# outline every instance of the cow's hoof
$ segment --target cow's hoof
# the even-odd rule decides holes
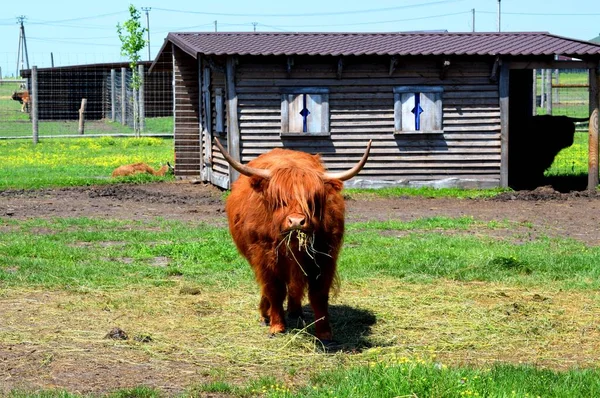
[[[285,331],[285,325],[280,325],[276,324],[270,326],[270,330],[269,331],[271,335],[274,335],[280,333],[284,333]]]

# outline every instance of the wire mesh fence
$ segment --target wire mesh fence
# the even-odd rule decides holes
[[[562,70],[552,70],[548,69],[536,71],[536,103],[535,112],[539,115],[567,116],[573,118],[586,120],[575,122],[575,132],[572,145],[561,150],[556,157],[552,165],[545,173],[548,177],[567,176],[582,176],[587,175],[588,167],[588,140],[589,118],[589,74],[587,70],[574,69]]]
[[[75,136],[83,134],[87,136],[106,135],[135,135],[134,99],[139,96],[143,103],[138,107],[144,112],[139,115],[143,118],[140,123],[140,134],[148,135],[173,136],[173,111],[172,72],[164,70],[153,73],[148,72],[149,63],[143,63],[143,84],[138,93],[132,89],[132,72],[128,64],[115,63],[38,69],[34,76],[31,69],[22,71],[23,80],[0,80],[0,138],[21,138],[32,137],[31,106],[22,109],[22,104],[12,98],[16,93],[19,98],[29,94],[33,79],[36,78],[38,133],[39,137]]]

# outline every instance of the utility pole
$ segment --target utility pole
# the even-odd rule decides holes
[[[475,30],[475,8],[473,8],[472,11],[472,32],[475,32],[476,28]]]
[[[498,32],[501,32],[501,0],[498,0],[498,13],[497,18]]]
[[[147,36],[148,56],[148,60],[151,61],[151,55],[150,40],[150,36],[149,17],[149,12],[151,9],[151,7],[141,7],[141,10],[145,12],[146,16],[147,28]]]
[[[253,27],[253,31],[256,32],[256,28],[258,24],[258,22],[252,22]]]
[[[20,69],[24,69],[23,66],[23,61],[29,70],[29,64],[27,46],[26,42],[25,31],[23,22],[27,17],[22,15],[17,17],[17,21],[20,25],[20,29],[19,44],[17,56],[17,69],[16,76],[20,75],[19,73]],[[19,70],[19,63],[21,63],[21,67]]]
[[[217,20],[215,20],[214,23],[214,31],[217,32]]]

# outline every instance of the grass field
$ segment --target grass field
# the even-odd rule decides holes
[[[49,187],[75,186],[111,183],[124,179],[115,180],[110,178],[112,171],[118,166],[131,163],[144,162],[155,168],[167,162],[174,163],[173,139],[147,138],[121,138],[103,137],[98,138],[64,139],[43,140],[36,145],[27,140],[10,140],[0,141],[0,155],[3,161],[0,165],[0,189],[27,189]],[[158,177],[146,175],[125,178],[129,181],[136,180],[140,181],[172,179],[174,177]]]
[[[134,222],[113,219],[70,218],[17,220],[0,215],[0,299],[22,312],[2,312],[0,347],[34,346],[41,351],[52,346],[66,358],[76,358],[91,351],[100,359],[117,350],[121,357],[104,359],[133,363],[170,360],[189,367],[192,380],[181,397],[230,397],[587,397],[600,396],[597,317],[600,312],[600,248],[569,239],[530,233],[533,227],[524,221],[485,222],[471,218],[424,218],[411,221],[349,223],[340,262],[341,294],[332,301],[333,330],[344,346],[342,351],[324,355],[309,326],[269,340],[255,321],[257,293],[250,268],[238,254],[225,227],[161,219]],[[152,165],[173,160],[172,140],[103,138],[99,139],[47,140],[35,147],[25,142],[0,142],[0,190],[105,183],[114,166],[144,160]],[[137,339],[112,342],[97,337],[114,318]],[[140,398],[166,396],[159,388],[140,387],[112,392],[111,397]],[[76,391],[12,391],[9,397],[79,397]],[[38,368],[50,366],[61,358],[42,357]],[[350,195],[374,195],[364,191],[350,191]],[[461,196],[460,191],[444,191],[449,195]],[[490,196],[489,190],[473,195]]]

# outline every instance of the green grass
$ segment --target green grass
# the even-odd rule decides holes
[[[18,102],[12,101],[9,111],[0,109],[0,137],[13,137],[32,138],[32,125],[29,118],[29,114],[20,112],[20,106]],[[118,122],[114,122],[104,119],[102,120],[86,121],[84,136],[105,135],[133,135],[135,130]],[[74,120],[68,121],[45,121],[43,120],[38,123],[38,133],[40,137],[47,137],[69,135],[79,136],[78,130],[79,126],[78,121]],[[147,118],[144,130],[141,135],[166,134],[173,134],[173,117],[162,117],[160,118]]]
[[[145,138],[123,138],[104,137],[100,138],[64,139],[41,140],[36,146],[28,141],[0,141],[0,156],[3,160],[0,166],[0,189],[33,189],[49,187],[80,186],[124,181],[145,182],[152,180],[168,180],[174,177],[160,177],[141,175],[124,179],[111,179],[110,175],[115,168],[121,165],[139,162],[145,162],[156,168],[167,162],[173,163],[174,151],[172,139]]]
[[[596,370],[573,371],[561,373],[521,366],[496,365],[489,368],[477,369],[463,367],[448,369],[435,362],[415,361],[399,358],[397,362],[383,363],[372,363],[371,365],[333,371],[315,376],[309,385],[294,393],[283,391],[280,386],[265,389],[267,397],[382,397],[433,397],[437,398],[452,397],[553,397],[559,398],[574,397],[591,397],[600,395],[600,372]]]
[[[545,172],[545,176],[551,177],[556,176],[578,176],[587,175],[588,171],[588,133],[578,132],[574,136],[574,141],[573,145],[560,151],[557,155],[551,167]]]
[[[390,188],[370,189],[349,188],[343,191],[347,198],[359,197],[364,199],[370,196],[383,197],[389,197],[416,196],[430,198],[435,198],[448,197],[465,199],[486,198],[495,196],[500,193],[507,191],[507,189],[498,188],[494,189],[471,189],[449,188],[441,188],[423,187],[415,188],[394,187]]]
[[[258,298],[250,268],[237,252],[225,227],[161,220],[134,222],[82,218],[17,220],[0,217],[0,284],[4,295],[22,290],[26,306],[32,291],[44,292],[44,307],[52,319],[58,317],[69,326],[61,328],[64,340],[75,332],[75,343],[91,344],[80,333],[101,313],[114,314],[127,329],[151,334],[157,341],[149,345],[127,345],[127,352],[149,351],[154,358],[170,358],[171,353],[195,364],[216,361],[207,372],[214,380],[188,387],[185,397],[211,393],[243,397],[260,394],[270,397],[394,397],[398,396],[443,397],[479,396],[486,397],[570,397],[597,396],[600,390],[597,368],[557,372],[525,365],[493,365],[494,350],[515,351],[514,344],[567,345],[567,351],[580,349],[563,333],[573,333],[578,342],[582,335],[573,321],[582,314],[551,304],[560,299],[575,304],[600,289],[600,249],[571,240],[529,234],[531,226],[524,223],[484,222],[469,218],[436,217],[408,222],[392,221],[349,224],[339,266],[346,305],[334,304],[333,322],[339,338],[358,348],[357,352],[343,352],[328,356],[314,352],[312,340],[300,332],[266,340],[248,312]],[[111,392],[108,397],[165,397],[159,390],[141,387]],[[464,350],[482,355],[481,366],[447,365],[450,357],[467,355]],[[0,331],[0,341],[31,341],[35,327],[18,332]],[[66,391],[15,392],[10,397],[80,397]],[[40,347],[57,337],[41,335]],[[35,312],[36,324],[44,325],[42,312]],[[538,303],[526,298],[540,292]],[[39,326],[53,334],[56,326]],[[365,332],[363,324],[373,324],[371,332]],[[378,316],[370,315],[366,308],[374,308]],[[432,334],[430,346],[422,338]]]
[[[213,286],[220,286],[238,283],[252,283],[252,274],[244,261],[239,257],[226,229],[207,225],[191,226],[178,222],[157,221],[151,224],[75,218],[68,219],[18,221],[3,219],[0,224],[3,230],[0,246],[0,281],[6,286],[34,286],[44,288],[81,288],[98,289],[131,287],[136,284],[156,286],[173,284],[172,276]],[[400,279],[412,283],[429,283],[440,280],[502,282],[529,286],[553,284],[565,289],[600,289],[600,247],[588,247],[574,240],[542,238],[520,242],[527,235],[528,225],[521,225],[477,222],[468,218],[453,219],[435,218],[409,222],[357,223],[349,225],[340,266],[344,278],[352,281],[382,278]],[[471,235],[468,231],[505,231],[508,237],[499,240]],[[169,259],[169,266],[157,266],[159,259]]]

